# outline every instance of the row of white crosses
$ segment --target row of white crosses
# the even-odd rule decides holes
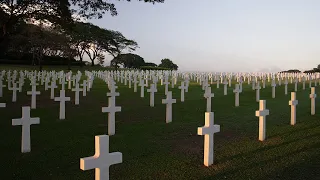
[[[121,112],[121,107],[116,107],[116,97],[120,95],[120,93],[116,92],[117,87],[114,82],[113,78],[108,78],[108,86],[111,92],[107,93],[108,99],[108,107],[102,107],[102,113],[108,113],[108,135],[103,135],[95,136],[95,155],[90,157],[82,158],[80,160],[80,170],[88,170],[95,169],[95,180],[109,180],[109,167],[112,165],[122,163],[122,153],[118,152],[109,153],[109,140],[110,136],[115,135],[115,112]]]
[[[260,141],[264,141],[266,138],[266,116],[269,115],[269,111],[270,110],[266,109],[266,101],[264,100],[260,100],[259,110],[257,111],[256,112],[256,116],[259,117],[259,139]],[[291,105],[290,123],[291,125],[295,125],[296,123],[296,116],[297,110],[296,106],[298,105],[298,101],[296,98],[296,92],[291,92],[291,99],[289,102],[290,107]],[[317,96],[315,93],[315,87],[312,87],[311,90],[310,98],[311,100],[311,115],[314,115],[315,113],[315,99]]]
[[[110,165],[115,164],[122,162],[122,153],[113,153],[109,154],[109,136],[96,136],[96,152],[95,156],[87,158],[82,158],[80,161],[80,165],[81,169],[85,170],[95,168],[96,170],[96,178],[103,179],[109,179],[109,174],[108,170]],[[213,134],[220,131],[220,126],[214,125],[213,121],[214,119],[213,112],[206,112],[206,118],[204,127],[198,129],[198,135],[205,135],[205,145],[204,164],[207,166],[213,164]],[[32,121],[28,122],[29,121],[23,121],[26,125],[23,131],[24,132],[29,132],[29,139],[27,138],[21,138],[26,140],[23,144],[23,151],[30,151],[30,124],[37,124],[37,119],[30,118],[30,108],[27,110],[23,110],[23,115],[22,119],[13,121],[13,124],[25,125],[19,121],[28,119]],[[269,113],[269,111],[265,109],[265,101],[261,101],[260,106],[260,110],[257,114],[261,122],[259,123],[263,128],[258,128],[263,130],[261,134],[259,130],[259,139],[265,139],[265,118]],[[172,97],[172,92],[168,91],[167,94],[167,98],[162,102],[168,105],[167,106],[167,119],[172,120],[172,103],[175,103],[175,101]],[[115,103],[115,99],[116,93],[110,92],[109,105],[109,110],[110,111],[106,110],[107,113],[115,110],[115,112],[122,110],[116,110]],[[290,101],[290,105],[295,107],[297,104],[295,97]],[[60,99],[62,102],[66,100],[65,94],[64,96],[61,92]],[[206,86],[208,90],[207,97],[211,99],[212,96],[210,91],[209,93],[209,88]],[[235,93],[239,93],[239,85],[235,88]],[[292,119],[291,122],[295,122],[295,116],[292,115]],[[113,84],[111,84],[111,89],[115,89]],[[168,112],[171,112],[171,117],[170,115]],[[311,96],[315,98],[315,95]],[[29,125],[29,131],[27,130]],[[28,133],[22,133],[27,135]],[[211,110],[211,104],[210,107]]]
[[[203,127],[199,127],[198,130],[198,135],[204,135],[204,164],[205,166],[209,166],[213,164],[214,162],[214,134],[218,132],[220,132],[220,125],[215,125],[214,122],[214,113],[212,112],[211,105],[211,98],[215,96],[213,95],[215,94],[211,93],[211,87],[209,86],[207,86],[205,90],[204,96],[207,100],[207,105],[205,115],[205,124]]]

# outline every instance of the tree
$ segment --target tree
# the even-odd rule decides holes
[[[0,37],[3,39],[11,32],[12,28],[15,24],[21,20],[33,20],[31,19],[40,20],[45,20],[49,22],[54,23],[63,24],[71,21],[71,13],[70,8],[69,10],[70,5],[68,0],[55,0],[57,1],[49,0],[0,0],[0,14],[4,18],[1,18],[1,24],[2,32]]]
[[[157,67],[158,65],[154,63],[150,62],[147,62],[143,65],[146,66],[153,67]]]
[[[75,12],[79,14],[80,16],[88,18],[93,18],[91,17],[98,18],[102,18],[104,13],[108,11],[109,11],[112,16],[116,16],[118,13],[113,3],[109,3],[108,0],[71,0],[72,4],[77,7],[80,7],[80,10],[72,10]],[[142,1],[155,4],[156,3],[162,3],[165,1],[163,0],[140,0],[138,1]],[[129,2],[132,0],[125,0]]]
[[[144,59],[140,56],[135,54],[129,53],[127,54],[121,54],[115,58],[111,61],[111,66],[115,67],[119,67],[119,64],[123,65],[124,68],[136,68],[136,69],[140,68],[140,67],[145,65],[145,63]]]
[[[171,59],[166,58],[161,60],[161,64],[159,64],[159,67],[167,68],[173,70],[177,70],[178,68],[179,67],[170,60]]]
[[[0,46],[1,52],[6,52],[7,47],[9,42],[8,37],[16,23],[22,20],[24,21],[29,20],[42,20],[47,22],[53,25],[58,24],[67,29],[72,21],[71,15],[77,13],[80,17],[91,18],[102,18],[103,14],[108,11],[110,12],[112,16],[117,15],[117,11],[114,4],[107,1],[109,0],[96,0],[92,1],[88,0],[0,0],[0,28],[3,30],[0,34]],[[144,2],[157,3],[163,3],[165,0],[144,0]],[[75,9],[70,8],[72,4]],[[129,2],[131,0],[126,0]]]

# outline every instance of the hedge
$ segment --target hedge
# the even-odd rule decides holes
[[[145,66],[141,66],[140,69],[143,70],[172,70],[168,68],[159,67]]]

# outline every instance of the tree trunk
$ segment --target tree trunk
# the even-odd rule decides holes
[[[84,67],[83,66],[83,57],[80,57],[80,68]]]
[[[39,67],[39,71],[42,71],[43,67],[41,62],[42,60],[42,50],[39,50],[38,59]]]
[[[69,54],[68,61],[68,70],[71,70],[71,56]]]
[[[92,68],[95,64],[94,63],[94,60],[91,60],[92,63],[91,64]]]

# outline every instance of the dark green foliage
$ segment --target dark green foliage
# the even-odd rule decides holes
[[[146,62],[144,65],[144,66],[157,67],[158,65],[154,63],[150,62]]]
[[[314,68],[311,70],[307,70],[303,72],[305,73],[315,73],[320,72],[320,64],[316,67],[318,68]]]
[[[161,60],[161,64],[159,64],[159,67],[167,68],[173,70],[178,70],[178,66],[171,61],[170,59],[166,58]]]
[[[279,73],[299,73],[302,71],[295,69],[290,69],[292,70],[282,71]]]
[[[40,62],[36,61],[33,63],[33,54],[31,53],[26,54],[8,53],[7,56],[0,56],[0,64],[4,64],[23,65],[29,65],[34,64],[35,65],[39,65],[39,63]],[[41,62],[42,65],[48,65],[63,66],[68,65],[68,63],[69,59],[65,57],[55,56],[43,56]],[[81,62],[76,60],[72,58],[71,61],[71,65],[74,66],[81,66]],[[84,64],[86,63],[82,62],[82,66],[86,65]]]
[[[143,70],[170,70],[172,69],[162,67],[158,67],[148,66],[141,66],[140,69]]]
[[[125,54],[121,54],[119,55],[111,61],[111,65],[113,66],[117,66],[121,65],[125,68],[133,68],[137,69],[144,65],[145,63],[144,59],[140,56],[135,54],[129,53]]]

